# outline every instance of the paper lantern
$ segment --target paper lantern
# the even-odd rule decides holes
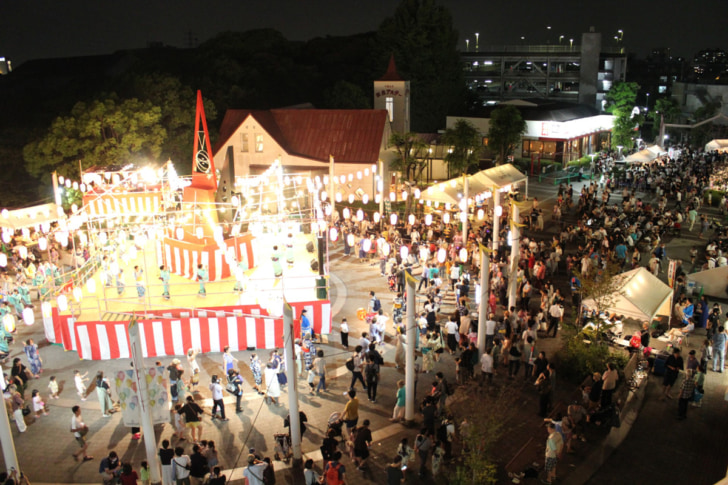
[[[221,241],[224,241],[223,228],[220,226],[215,226],[213,229],[213,235],[214,239],[219,245]]]
[[[350,233],[347,237],[347,242],[349,246],[354,246],[355,240],[355,239],[354,235]]]
[[[358,209],[360,210],[357,210],[357,220],[359,221],[363,221],[364,219],[364,214],[362,209]]]
[[[105,232],[101,232],[99,235],[99,240],[100,240],[102,244],[106,244],[108,239],[107,233]]]
[[[367,252],[371,249],[371,240],[368,238],[363,240],[362,245],[364,251]]]
[[[400,255],[402,259],[402,260],[406,260],[409,254],[409,250],[407,246],[406,245],[402,245],[400,248]]]
[[[501,217],[503,212],[503,210],[502,206],[498,205],[499,206],[495,206],[494,211],[495,216],[497,217]]]
[[[3,325],[5,329],[6,332],[11,333],[15,332],[16,328],[16,322],[15,318],[12,314],[8,313],[3,318]]]
[[[58,183],[61,185],[63,185],[65,181],[65,177],[63,176],[59,176],[58,179]]]
[[[386,258],[390,253],[391,248],[389,244],[385,242],[382,247],[382,251]]]
[[[374,163],[371,167],[371,169],[372,173],[376,173],[377,171],[377,165],[375,164]]]
[[[6,267],[7,265],[7,255],[4,253],[0,253],[0,267]]]
[[[375,203],[379,204],[382,199],[382,198],[381,194],[375,194]]]
[[[322,191],[320,195],[321,201],[325,201],[327,197],[327,193],[326,191]]]
[[[94,294],[96,291],[96,281],[92,278],[88,280],[86,284],[87,290],[89,293]]]
[[[57,301],[58,307],[60,311],[66,311],[68,308],[68,304],[67,297],[64,295],[59,295],[57,299]]]
[[[373,219],[375,223],[379,223],[381,217],[379,212],[375,212],[373,215]]]
[[[30,232],[28,228],[26,227],[25,227],[21,229],[21,233],[23,237],[27,239],[28,238],[30,237]]]
[[[66,179],[64,184],[66,187],[67,188],[71,188],[71,186],[72,184],[70,179]]]
[[[88,241],[88,238],[86,234],[82,232],[78,234],[79,236],[79,241],[82,246],[83,246],[87,245]]]
[[[18,249],[19,256],[23,259],[27,259],[28,253],[27,248],[24,246],[20,246]]]
[[[351,213],[349,208],[344,208],[343,211],[343,217],[348,220],[351,216]]]
[[[330,216],[332,213],[332,209],[331,205],[326,205],[324,212],[326,216]]]
[[[86,192],[86,185],[83,183],[82,182],[79,186],[80,191],[82,192]]]
[[[445,213],[443,216],[443,221],[446,225],[447,224],[450,222],[450,215],[449,213]]]
[[[415,188],[414,190],[414,194],[413,194],[416,199],[420,199],[421,197],[421,192],[419,188]]]
[[[408,195],[407,191],[403,191],[402,194],[402,200],[405,201],[406,201],[406,200],[408,196]]]
[[[7,209],[3,209],[0,213],[2,216],[2,217],[7,219],[9,216],[9,210]]]
[[[513,236],[511,231],[509,230],[507,234],[507,244],[508,246],[512,246],[513,242]]]
[[[370,173],[370,169],[368,168],[367,167],[364,171],[364,176],[367,176],[368,177]]]
[[[43,318],[51,318],[52,316],[52,305],[51,303],[46,301],[41,304],[41,310]]]
[[[425,224],[428,226],[432,224],[432,220],[433,220],[432,214],[427,214],[425,217]]]
[[[44,237],[38,239],[38,246],[41,251],[43,251],[47,250],[48,246],[48,242],[46,238]]]
[[[438,251],[437,255],[437,259],[439,263],[443,263],[446,261],[447,257],[447,252],[444,248],[440,248]]]
[[[50,229],[50,223],[46,222],[45,222],[41,224],[41,229],[43,233],[48,233]]]
[[[179,240],[183,240],[184,238],[184,230],[180,227],[179,226],[176,230],[176,238]]]
[[[357,171],[357,175],[356,173],[357,179],[361,180],[362,178],[362,171]]]
[[[390,194],[389,196],[391,201],[396,201],[396,196],[395,192],[390,192]]]
[[[368,194],[363,194],[362,198],[362,202],[363,204],[367,204],[369,202],[369,198]]]
[[[349,175],[348,173],[348,178],[349,182],[352,182],[354,178],[354,176],[351,172]]]
[[[349,203],[352,204],[354,203],[355,198],[354,194],[350,194],[348,198]]]
[[[466,212],[460,212],[460,218],[461,222],[466,222],[467,220],[467,216],[468,216]]]
[[[392,213],[390,216],[390,224],[392,225],[396,225],[397,223],[397,215],[396,213]]]
[[[337,241],[338,237],[338,232],[336,228],[331,228],[329,232],[330,236],[330,240],[333,242]]]
[[[419,251],[419,256],[423,263],[426,261],[428,255],[428,251],[427,247],[423,245],[424,246],[420,246]]]
[[[342,194],[337,192],[335,196],[336,203],[337,202],[342,202]]]
[[[340,178],[340,182],[341,184],[345,184],[346,182],[346,177],[345,175],[341,175]]]
[[[478,220],[483,220],[484,218],[484,211],[483,209],[479,209],[477,213],[477,216]]]
[[[2,241],[7,244],[8,244],[11,242],[12,236],[10,232],[6,231],[5,230],[2,234]]]
[[[408,222],[410,225],[414,225],[415,223],[415,218],[414,214],[410,214],[408,217]]]
[[[22,313],[24,323],[29,326],[32,325],[35,321],[35,317],[34,313],[33,308],[29,307],[25,307]]]
[[[204,232],[202,227],[201,226],[197,226],[195,232],[196,230],[196,236],[198,239],[202,239],[204,235]]]
[[[78,208],[77,204],[72,204],[71,209],[72,213],[75,214],[78,212]]]
[[[466,248],[461,248],[459,252],[459,257],[462,262],[466,262],[467,261],[468,253]]]
[[[79,287],[75,287],[73,290],[73,295],[74,299],[78,302],[80,302],[83,296],[83,293],[81,288]]]

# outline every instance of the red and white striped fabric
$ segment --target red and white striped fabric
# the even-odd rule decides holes
[[[256,305],[231,307],[218,307],[196,310],[196,316],[185,315],[184,311],[178,310],[160,315],[165,318],[150,318],[139,321],[144,357],[183,356],[189,348],[199,348],[204,352],[221,352],[226,345],[234,351],[250,349],[269,349],[283,346],[283,319],[261,318],[268,315],[267,311]],[[128,322],[108,322],[104,321],[88,322],[75,321],[71,316],[53,314],[56,343],[62,343],[65,349],[78,351],[80,359],[93,360],[105,360],[131,357],[127,329]],[[331,329],[331,308],[330,301],[320,301],[291,303],[294,310],[294,319],[298,319],[302,309],[306,308],[317,333],[329,333]],[[300,325],[294,324],[294,333],[300,337]]]
[[[101,195],[90,193],[84,196],[83,200],[84,208],[89,217],[98,217],[110,215],[146,215],[157,214],[161,211],[162,201],[162,194],[158,192],[124,192],[116,193],[112,192]]]
[[[194,280],[198,264],[204,264],[208,269],[208,276],[210,281],[217,281],[228,277],[234,274],[234,268],[230,267],[226,253],[217,245],[203,245],[167,237],[165,237],[163,242],[157,240],[157,258],[160,263],[163,261],[169,267],[170,271],[186,278]],[[253,238],[250,233],[225,240],[225,244],[229,253],[235,252],[235,260],[240,260],[241,257],[246,257],[250,268],[255,266],[253,247],[252,242]]]

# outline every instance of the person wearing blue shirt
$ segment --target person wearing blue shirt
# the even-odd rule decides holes
[[[310,339],[314,339],[314,334],[313,327],[310,321],[307,316],[307,310],[303,309],[301,312],[301,334],[302,338],[306,338],[308,333]]]
[[[199,283],[199,289],[198,294],[204,297],[206,296],[205,283],[208,279],[208,272],[206,268],[205,268],[203,264],[198,264],[198,268],[196,274],[197,280]]]
[[[160,265],[160,279],[163,285],[163,296],[165,300],[170,300],[169,282],[170,284],[170,273],[169,269],[167,269],[165,265]]]

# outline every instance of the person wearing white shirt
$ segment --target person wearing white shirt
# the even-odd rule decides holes
[[[172,460],[172,465],[177,484],[190,483],[189,477],[190,475],[190,470],[191,460],[188,455],[184,454],[184,449],[179,446],[175,448],[175,456]]]
[[[452,355],[457,348],[457,344],[458,326],[456,322],[452,320],[450,320],[446,323],[445,328],[447,336],[447,343],[450,355]]]
[[[219,381],[217,376],[212,376],[212,382],[209,386],[209,388],[212,392],[213,405],[211,413],[213,416],[212,420],[217,418],[216,411],[219,407],[220,411],[220,415],[219,418],[223,421],[228,421],[225,415],[225,411],[223,399],[223,388]]]
[[[494,339],[496,326],[496,322],[494,318],[494,314],[490,313],[485,323],[486,349],[492,347]]]
[[[480,359],[481,365],[481,378],[480,385],[484,384],[487,379],[488,383],[492,382],[493,372],[493,359],[490,348],[487,348],[486,352],[484,352]]]
[[[262,461],[255,459],[257,458],[252,453],[248,457],[248,465],[243,472],[243,477],[246,478],[246,485],[265,485],[263,478],[264,471],[268,466],[268,464]]]

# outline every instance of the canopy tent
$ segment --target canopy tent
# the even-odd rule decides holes
[[[702,287],[703,294],[713,297],[720,298],[725,298],[728,296],[727,292],[728,272],[728,266],[722,266],[687,275],[688,282],[694,282],[697,287]]]
[[[632,319],[652,321],[656,315],[665,315],[669,316],[671,311],[673,290],[645,268],[642,267],[623,273],[615,277],[621,279],[621,284],[613,299],[611,306],[606,310]],[[589,309],[596,309],[596,304],[593,298],[583,300],[583,305]]]
[[[44,223],[51,223],[56,221],[64,214],[55,203],[49,203],[15,210],[3,210],[0,214],[0,227],[15,230],[38,225]]]
[[[525,195],[528,196],[528,176],[522,173],[511,164],[504,164],[477,173],[467,177],[469,198],[488,192],[509,188],[521,182],[525,182]],[[462,176],[431,186],[421,193],[421,198],[435,202],[454,204],[458,204],[464,193],[464,181]]]
[[[714,139],[705,145],[705,152],[711,151],[715,151],[724,152],[728,151],[728,139]]]
[[[657,145],[653,145],[637,152],[625,158],[624,163],[646,163],[651,161],[668,152]]]

